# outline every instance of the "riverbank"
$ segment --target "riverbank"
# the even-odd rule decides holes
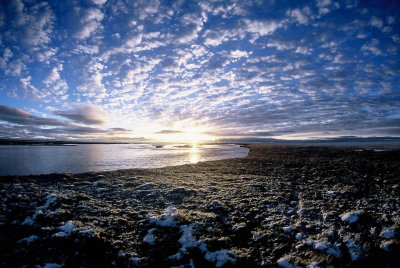
[[[95,173],[0,177],[1,214],[0,219],[0,263],[2,267],[29,266],[50,264],[73,267],[80,266],[122,266],[167,267],[183,265],[187,267],[270,266],[284,265],[382,266],[399,266],[400,204],[400,151],[357,150],[345,148],[273,146],[252,145],[248,157],[155,169],[137,169]]]

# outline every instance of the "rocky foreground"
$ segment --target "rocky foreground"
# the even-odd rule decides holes
[[[253,146],[247,158],[216,161],[167,168],[79,174],[59,174],[18,177],[0,177],[0,267],[24,266],[29,267],[188,267],[273,266],[294,267],[298,266],[321,267],[327,266],[400,267],[400,151],[384,151],[307,147]]]

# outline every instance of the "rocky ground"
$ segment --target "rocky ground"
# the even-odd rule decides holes
[[[0,267],[113,267],[207,267],[254,266],[313,267],[336,266],[400,267],[400,151],[380,151],[314,147],[252,146],[247,158],[216,161],[167,168],[79,174],[59,174],[17,177],[0,177]]]

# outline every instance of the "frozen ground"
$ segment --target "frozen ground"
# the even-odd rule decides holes
[[[348,266],[399,267],[400,209],[400,151],[381,151],[332,148],[270,146],[252,146],[249,157],[158,169],[138,170],[124,170],[104,173],[68,174],[16,177],[0,177],[0,266],[75,267],[83,266],[110,267],[195,267],[265,266],[300,267]]]

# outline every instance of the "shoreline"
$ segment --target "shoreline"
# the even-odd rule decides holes
[[[70,173],[75,174],[93,172],[100,172],[139,168],[148,169],[188,164],[192,162],[209,161],[242,157],[247,156],[249,150],[242,145],[231,144],[209,145],[203,145],[193,150],[191,145],[183,148],[179,146],[173,145],[157,150],[155,145],[145,144],[141,144],[135,147],[127,146],[109,148],[104,144],[99,147],[92,147],[86,144],[76,148],[65,148],[54,150],[55,145],[18,145],[14,154],[14,148],[5,148],[5,151],[0,150],[6,157],[0,157],[0,176],[22,176]],[[17,150],[24,146],[29,147],[48,147],[48,148],[37,150],[33,148],[27,151]],[[60,147],[76,147],[63,145]],[[13,166],[14,161],[19,164]],[[36,155],[36,158],[32,158],[31,155]]]
[[[374,152],[381,153],[388,153],[398,151],[400,150],[400,144],[387,146],[382,145],[380,146],[375,146],[370,144],[361,146],[357,145],[344,145],[336,143],[332,145],[330,144],[322,145],[313,143],[309,144],[285,144],[287,143],[279,144],[255,144],[233,143],[229,143],[242,147],[248,148],[249,150],[247,156],[241,157],[228,158],[216,160],[199,161],[198,163],[189,163],[185,164],[171,165],[160,167],[131,168],[126,169],[104,170],[97,171],[77,172],[78,173],[70,172],[59,172],[35,174],[22,174],[0,175],[0,183],[10,181],[14,179],[29,177],[29,178],[36,177],[46,178],[49,177],[60,177],[64,176],[71,177],[79,175],[101,174],[111,172],[125,171],[142,170],[162,169],[176,167],[178,166],[195,165],[202,163],[229,160],[233,160],[243,158],[248,158],[253,153],[252,157],[257,158],[263,158],[262,154],[260,155],[253,155],[256,154],[251,150],[258,150],[254,148],[276,148],[280,149],[285,148],[291,149],[296,148],[313,148],[319,150],[340,150],[348,152],[361,152],[370,153]],[[56,146],[75,146],[79,144],[75,144],[73,145],[53,145]],[[43,145],[46,146],[54,146],[52,145]],[[36,146],[42,146],[41,144]]]
[[[3,267],[44,265],[50,263],[65,266],[113,266],[164,267],[179,266],[214,267],[249,266],[262,267],[291,265],[348,266],[399,266],[400,214],[400,150],[377,152],[371,150],[357,151],[347,148],[252,145],[247,157],[152,169],[132,169],[90,173],[0,177],[0,197],[2,201],[0,215],[0,262]]]

